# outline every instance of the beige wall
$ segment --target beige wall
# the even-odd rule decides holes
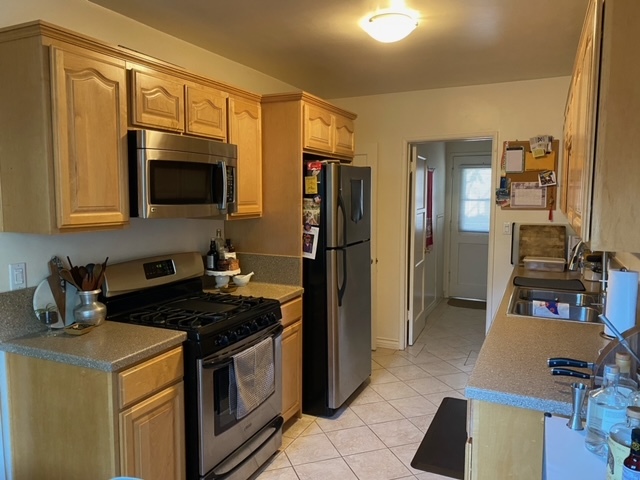
[[[239,87],[260,94],[292,91],[297,89],[290,85],[218,55],[214,54],[85,0],[23,0],[15,1],[3,0],[1,10],[0,27],[8,26],[40,19],[115,45],[121,45],[178,65],[192,71]]]
[[[430,140],[448,140],[495,135],[497,139],[493,154],[494,167],[504,140],[524,140],[539,134],[550,134],[560,138],[562,132],[563,114],[570,77],[423,91],[332,100],[334,103],[358,114],[356,142],[378,143],[378,175],[381,180],[378,192],[378,245],[379,271],[385,279],[385,288],[378,302],[378,339],[403,345],[404,300],[406,251],[406,214],[407,142]],[[512,268],[509,257],[511,237],[502,235],[501,225],[505,222],[520,222],[543,223],[547,221],[548,211],[503,211],[494,208],[489,250],[489,289],[487,321],[489,325],[502,296]],[[556,209],[553,221],[566,221],[560,211]],[[499,171],[494,168],[494,181],[498,184]]]
[[[270,93],[296,90],[292,86],[165,34],[84,0],[22,0],[18,1],[4,1],[1,8],[0,27],[41,19],[109,43],[123,45],[181,66],[193,71],[256,93]],[[26,261],[28,286],[35,286],[49,274],[47,264],[52,255],[70,256],[75,263],[94,262],[109,256],[111,263],[139,257],[177,251],[199,251],[204,254],[208,247],[210,237],[214,236],[216,228],[224,228],[224,222],[209,220],[145,220],[133,219],[130,227],[125,230],[101,233],[72,234],[49,236],[0,233],[0,292],[9,291],[8,264]]]

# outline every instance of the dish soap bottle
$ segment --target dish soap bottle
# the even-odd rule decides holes
[[[606,457],[608,433],[613,425],[626,421],[626,410],[628,403],[628,397],[618,391],[619,374],[619,367],[613,363],[604,366],[603,384],[601,388],[594,390],[589,394],[587,410],[587,429],[585,445],[588,450],[597,455]]]
[[[609,433],[608,445],[607,480],[621,480],[624,460],[628,454],[631,443],[631,433],[634,428],[640,428],[640,407],[634,406],[628,406],[626,412],[627,419],[625,423],[620,423],[613,426]]]

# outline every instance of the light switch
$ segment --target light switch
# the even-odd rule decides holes
[[[18,263],[9,265],[10,277],[10,290],[15,290],[22,289],[26,288],[27,283],[26,278],[26,263]]]
[[[509,222],[504,222],[503,225],[503,235],[511,235],[511,223]]]

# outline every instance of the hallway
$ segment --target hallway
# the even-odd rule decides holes
[[[430,315],[425,328],[414,345],[404,351],[379,349],[372,353],[372,374],[370,380],[363,385],[331,419],[306,415],[285,425],[281,452],[273,458],[255,480],[390,480],[395,479],[446,480],[446,477],[411,469],[410,463],[443,397],[464,398],[464,389],[484,339],[486,310],[453,307],[443,300]]]

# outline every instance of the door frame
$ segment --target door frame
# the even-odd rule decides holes
[[[352,165],[356,165],[355,158],[358,154],[367,156],[367,165],[371,167],[371,210],[373,213],[371,216],[371,230],[370,243],[372,264],[371,271],[371,349],[376,351],[377,345],[377,316],[378,308],[377,293],[378,289],[377,268],[378,261],[377,250],[377,197],[378,187],[377,183],[378,147],[378,143],[366,143],[368,144],[358,145],[354,153],[354,161]]]
[[[411,145],[419,143],[442,142],[449,142],[471,140],[492,140],[491,158],[492,180],[497,181],[496,175],[499,175],[498,162],[498,131],[480,131],[466,134],[408,137],[403,138],[403,189],[404,193],[403,206],[403,211],[401,215],[401,244],[403,250],[400,255],[405,269],[400,282],[402,286],[403,298],[407,296],[409,288],[407,270],[410,258],[408,247],[409,243],[408,220],[408,215],[411,204],[409,183],[410,171]],[[487,282],[488,286],[493,284],[494,268],[494,250],[496,230],[495,220],[496,210],[495,202],[491,202],[491,219],[489,235]],[[406,300],[401,303],[402,310],[398,327],[399,349],[405,349],[407,345],[408,325],[408,311],[406,307]],[[492,311],[492,296],[487,294],[487,317]],[[446,258],[448,254],[447,240],[445,237],[445,276],[448,265]],[[447,213],[451,206],[445,206],[445,226],[447,219]]]

